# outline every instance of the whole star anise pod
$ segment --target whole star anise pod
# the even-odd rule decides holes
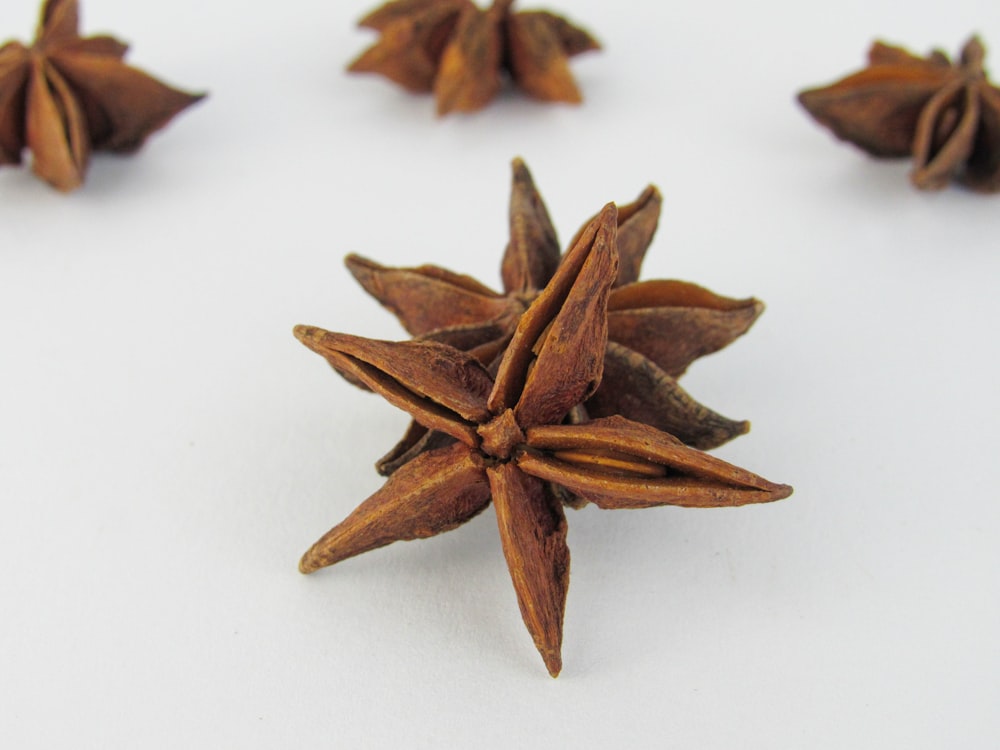
[[[616,272],[616,209],[611,203],[581,236],[548,283],[521,316],[512,339],[492,374],[477,358],[456,348],[430,341],[386,343],[299,325],[295,335],[338,370],[352,375],[428,428],[449,435],[452,444],[426,451],[398,469],[383,486],[307,551],[299,565],[304,574],[396,541],[430,537],[463,524],[494,502],[502,546],[525,623],[551,675],[560,673],[563,616],[570,570],[565,517],[557,487],[608,509],[658,506],[719,507],[771,501],[789,496],[792,488],[771,482],[683,444],[670,435],[618,416],[575,425],[562,424],[567,413],[596,389],[601,379],[607,333],[607,306]]]
[[[576,103],[582,99],[569,69],[568,58],[600,46],[589,34],[556,15],[544,11],[511,12],[512,0],[495,0],[488,9],[482,10],[471,0],[397,0],[385,4],[363,18],[358,24],[381,32],[380,40],[349,65],[349,72],[378,72],[413,92],[434,92],[439,116],[454,111],[470,112],[480,109],[493,99],[500,89],[505,76],[531,96],[540,100]]]
[[[33,172],[59,190],[69,192],[82,184],[92,150],[131,153],[138,149],[149,134],[165,125],[172,117],[204,96],[176,90],[122,62],[128,46],[109,36],[79,37],[79,12],[77,0],[45,0],[36,37],[30,48],[14,41],[0,47],[0,164],[20,164],[23,150],[31,150]]]
[[[617,233],[621,262],[609,301],[609,332],[601,387],[572,415],[576,420],[619,414],[670,433],[690,446],[711,449],[749,430],[748,422],[729,420],[695,401],[676,381],[694,359],[722,348],[746,331],[763,311],[763,304],[754,299],[737,300],[720,296],[694,284],[673,280],[638,281],[641,264],[657,228],[661,204],[660,193],[651,185],[633,202],[619,209]],[[501,354],[510,341],[521,315],[564,261],[556,234],[542,199],[524,162],[515,158],[510,205],[510,238],[502,263],[503,294],[468,277],[429,264],[414,268],[389,268],[352,254],[346,266],[367,291],[397,316],[409,334],[471,351],[487,367]],[[384,475],[443,438],[414,423],[402,441],[376,465]]]
[[[877,157],[913,157],[912,184],[921,189],[941,189],[954,179],[979,192],[1000,191],[1000,90],[988,81],[983,67],[984,47],[974,36],[964,46],[959,61],[953,64],[943,52],[935,51],[923,59],[897,47],[875,42],[869,52],[869,66],[831,85],[801,92],[798,99],[811,115],[837,135]]]

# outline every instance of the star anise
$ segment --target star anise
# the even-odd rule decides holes
[[[551,675],[557,676],[561,668],[562,627],[569,572],[566,522],[558,488],[609,509],[677,505],[691,507],[723,507],[787,498],[792,488],[773,483],[683,444],[668,434],[618,416],[575,425],[562,424],[566,413],[598,388],[602,373],[607,333],[607,306],[616,272],[616,208],[610,203],[578,239],[546,286],[525,311],[493,375],[475,356],[432,341],[382,342],[300,326],[295,335],[338,370],[358,379],[428,428],[451,436],[452,444],[425,452],[394,472],[385,485],[323,537],[301,558],[300,571],[307,573],[396,541],[428,537],[461,526],[493,501],[503,549],[525,623]]]
[[[737,300],[720,296],[693,284],[672,280],[638,281],[641,264],[657,228],[661,204],[660,193],[651,185],[634,201],[618,211],[618,246],[621,262],[609,303],[609,332],[602,384],[584,406],[576,408],[573,418],[621,415],[671,433],[686,444],[703,449],[713,448],[749,430],[748,422],[729,420],[695,401],[676,381],[694,359],[722,348],[746,331],[764,309],[757,299]],[[355,255],[347,257],[347,267],[368,292],[395,314],[411,335],[448,344],[475,354],[487,367],[505,350],[523,312],[562,264],[559,242],[543,201],[524,162],[514,159],[510,210],[510,239],[502,263],[503,294],[468,277],[429,264],[415,268],[387,268]],[[399,445],[376,465],[384,475],[440,439],[415,422]]]
[[[128,46],[109,36],[80,37],[78,31],[79,13],[77,0],[47,0],[43,5],[36,39],[30,48],[12,40],[0,48],[0,164],[20,164],[24,149],[32,151],[34,173],[61,191],[71,191],[82,184],[91,151],[135,152],[152,132],[162,127],[179,112],[203,97],[171,88],[122,61]]]
[[[549,11],[511,12],[512,0],[495,0],[488,9],[482,10],[471,0],[395,0],[380,7],[363,18],[358,24],[381,33],[380,40],[349,65],[350,72],[378,72],[413,92],[433,92],[436,98],[438,115],[454,111],[473,112],[487,105],[499,91],[504,75],[531,96],[540,100],[576,103],[582,99],[568,66],[568,58],[600,46],[589,34]]]
[[[936,50],[923,59],[897,47],[875,42],[869,52],[869,66],[829,86],[800,92],[798,99],[811,115],[840,138],[852,142],[875,157],[913,157],[912,184],[921,189],[941,189],[953,178],[979,192],[1000,191],[1000,90],[989,82],[983,69],[984,47],[974,36],[964,46],[959,61],[954,65],[944,53]]]

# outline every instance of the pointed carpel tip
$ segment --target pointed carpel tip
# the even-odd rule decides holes
[[[520,157],[516,157],[511,161],[512,179],[513,185],[522,185],[533,186],[533,179],[530,171],[525,161]]]
[[[597,230],[599,234],[608,234],[612,233],[617,234],[618,224],[618,210],[617,206],[613,201],[604,206],[597,218]]]
[[[308,575],[322,568],[323,566],[316,563],[311,554],[312,550],[305,553],[299,561],[298,568],[300,573]]]
[[[51,182],[50,183],[57,191],[64,194],[68,194],[76,190],[81,187],[83,183],[81,179],[73,182],[61,182],[57,183]]]
[[[617,227],[617,220],[618,210],[617,205],[613,202],[608,202],[602,209],[598,217],[599,222],[602,224],[613,224]]]
[[[187,100],[184,106],[178,112],[178,113],[184,109],[198,104],[204,100],[209,96],[209,92],[192,92],[180,91]]]
[[[650,229],[654,232],[659,222],[663,201],[663,196],[655,185],[649,184],[641,192],[634,201],[619,208],[618,219],[620,227],[636,217],[640,217],[639,221],[651,223]],[[643,254],[651,239],[651,235],[643,250]]]
[[[797,93],[795,98],[799,104],[811,114],[813,113],[814,107],[813,105],[818,89],[806,89]]]
[[[442,92],[436,94],[436,105],[435,109],[437,118],[444,117],[457,108],[455,104],[455,96],[446,92]]]
[[[562,666],[561,654],[558,652],[550,652],[546,653],[542,653],[542,655],[547,671],[552,678],[557,678],[561,672]]]
[[[911,184],[918,189],[930,191],[940,191],[945,189],[949,185],[951,177],[949,173],[937,173],[926,166],[922,168],[916,168],[911,171],[909,177]]]
[[[643,191],[640,196],[640,202],[646,203],[647,202],[651,202],[662,203],[663,197],[661,192],[655,184],[649,184]]]
[[[745,333],[752,327],[766,310],[766,306],[762,301],[751,297],[738,302],[735,310],[738,311],[743,319],[738,335]]]
[[[787,498],[793,494],[794,490],[792,486],[783,484],[777,484],[771,492],[771,499],[776,501]]]
[[[318,344],[324,333],[323,329],[314,326],[302,325],[296,325],[293,329],[293,335],[303,344],[307,347],[315,351]]]
[[[978,35],[974,33],[970,37],[965,43],[961,51],[961,55],[962,61],[966,64],[973,64],[981,66],[985,56],[985,49],[981,40]]]
[[[344,257],[344,265],[356,280],[361,281],[362,277],[368,277],[376,270],[381,269],[380,265],[360,255],[351,253]]]

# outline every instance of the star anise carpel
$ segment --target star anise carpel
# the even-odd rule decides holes
[[[695,401],[676,381],[695,359],[721,349],[748,330],[764,308],[758,300],[725,298],[691,283],[673,280],[639,281],[640,267],[658,226],[662,200],[659,191],[650,185],[632,202],[618,209],[617,244],[621,260],[608,302],[609,335],[604,360],[604,376],[599,390],[573,413],[574,420],[619,415],[657,427],[698,448],[711,449],[749,430],[748,422],[728,419]],[[501,263],[502,291],[496,291],[470,277],[431,265],[408,268],[388,268],[356,255],[347,256],[346,265],[365,290],[396,315],[410,335],[445,343],[473,353],[487,367],[504,352],[522,314],[564,261],[556,232],[529,170],[520,158],[514,160],[509,216],[509,240]],[[386,475],[421,450],[442,440],[416,423],[397,446],[376,465]],[[569,246],[574,246],[593,219],[585,223]]]
[[[816,120],[833,131],[838,138],[849,141],[874,156],[887,158],[913,156],[912,183],[920,189],[942,189],[953,179],[978,192],[1000,192],[1000,90],[988,81],[983,65],[985,50],[978,37],[971,37],[955,63],[938,50],[925,57],[916,56],[901,48],[875,41],[869,52],[869,67],[825,87],[800,92],[799,101]]]
[[[0,48],[0,165],[21,163],[23,151],[31,151],[33,172],[62,192],[82,185],[92,151],[135,152],[150,134],[167,124],[177,113],[204,97],[175,89],[122,62],[128,46],[109,36],[81,37],[78,32],[79,9],[77,0],[45,0],[36,37],[30,48],[12,40]]]
[[[485,11],[470,0],[395,0],[380,7],[363,18],[358,25],[380,32],[380,40],[350,64],[348,71],[379,73],[413,92],[434,92],[438,114],[443,115],[453,111],[472,112],[485,106],[496,96],[506,78],[535,99],[573,103],[581,101],[580,93],[569,70],[568,58],[599,47],[598,43],[586,32],[559,16],[544,11],[512,12],[513,0],[495,0]]]
[[[575,494],[603,508],[634,508],[673,504],[694,507],[721,507],[776,500],[790,495],[790,487],[773,483],[685,445],[670,435],[619,416],[565,425],[566,414],[595,391],[602,377],[607,335],[607,306],[616,273],[617,210],[610,203],[582,234],[517,322],[510,343],[491,369],[470,353],[433,341],[383,342],[300,325],[295,336],[335,367],[404,410],[427,429],[448,436],[450,443],[423,451],[397,469],[380,489],[305,552],[299,567],[305,574],[399,540],[425,538],[460,526],[493,503],[502,546],[524,622],[551,675],[557,676],[561,668],[562,625],[570,570],[562,494]]]

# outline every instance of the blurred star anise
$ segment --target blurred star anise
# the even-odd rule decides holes
[[[1000,89],[990,84],[983,69],[984,47],[976,36],[965,44],[958,62],[953,64],[945,54],[936,50],[923,59],[901,48],[875,42],[869,52],[869,67],[825,87],[802,91],[797,98],[810,114],[838,137],[855,144],[875,157],[914,157],[911,182],[920,189],[941,189],[954,179],[979,192],[1000,191]]]
[[[660,193],[651,185],[633,202],[618,210],[617,243],[621,263],[608,301],[609,332],[601,387],[570,415],[575,421],[618,414],[668,432],[687,444],[704,450],[716,447],[749,429],[748,422],[729,420],[695,401],[675,380],[696,358],[721,349],[746,331],[763,311],[763,304],[754,299],[737,300],[720,296],[694,284],[673,280],[638,281],[641,264],[657,228],[661,204]],[[367,291],[396,315],[409,334],[471,352],[489,367],[505,350],[524,311],[565,260],[544,204],[524,163],[515,159],[510,206],[510,238],[502,263],[503,294],[467,277],[430,264],[414,268],[388,268],[353,254],[346,259],[347,267]],[[415,422],[401,442],[376,465],[386,475],[410,458],[445,439]]]
[[[423,453],[397,470],[382,487],[308,550],[300,562],[300,571],[308,573],[396,541],[430,537],[463,524],[494,502],[502,546],[524,621],[552,677],[560,673],[563,616],[569,576],[566,520],[560,494],[571,493],[608,509],[677,505],[691,507],[725,507],[778,500],[791,494],[791,488],[771,482],[685,445],[670,435],[618,416],[575,425],[562,424],[567,413],[596,389],[602,377],[607,333],[607,306],[616,272],[616,208],[610,203],[581,235],[548,283],[526,309],[493,375],[474,355],[432,341],[384,342],[299,326],[295,335],[308,347],[325,357],[334,368],[361,381],[426,427],[449,435],[453,443]]]
[[[380,7],[363,18],[358,24],[381,33],[380,40],[350,64],[350,72],[378,72],[412,92],[434,92],[438,114],[475,111],[487,105],[500,90],[504,75],[531,96],[540,100],[578,103],[581,97],[568,65],[568,57],[600,47],[590,35],[559,16],[543,11],[511,12],[512,0],[495,0],[488,9],[482,10],[471,0],[395,0]]]
[[[36,38],[30,48],[12,40],[0,48],[0,164],[20,164],[23,150],[31,150],[33,172],[59,190],[69,192],[82,184],[92,150],[131,153],[142,145],[146,137],[203,96],[177,90],[122,62],[128,46],[109,36],[82,37],[78,35],[79,13],[77,0],[47,0],[43,6]]]

